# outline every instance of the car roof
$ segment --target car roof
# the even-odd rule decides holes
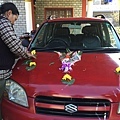
[[[86,17],[71,17],[69,18],[58,18],[51,20],[46,21],[49,22],[58,22],[63,21],[61,22],[66,21],[98,21],[99,22],[108,21],[108,20],[100,18],[94,17],[90,18]]]

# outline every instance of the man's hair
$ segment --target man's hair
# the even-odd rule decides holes
[[[2,3],[4,4],[0,5],[0,15],[3,14],[4,16],[5,12],[6,12],[10,10],[12,11],[12,14],[17,15],[19,15],[19,12],[16,6],[14,6],[16,5],[11,2],[5,2],[7,3]]]

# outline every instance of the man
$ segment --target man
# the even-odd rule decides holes
[[[2,97],[5,87],[5,81],[11,77],[12,73],[12,69],[15,62],[16,57],[28,58],[30,57],[35,58],[26,48],[22,46],[21,41],[21,40],[17,38],[16,34],[15,34],[13,26],[15,22],[18,18],[19,14],[19,12],[17,8],[13,3],[9,2],[5,3],[0,6],[0,103],[1,103],[2,99]],[[0,120],[2,120],[1,111],[1,109],[0,110]],[[0,104],[0,109],[1,107],[1,105],[2,104]]]

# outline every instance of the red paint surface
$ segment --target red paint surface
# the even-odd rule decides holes
[[[98,53],[91,54],[89,53],[83,53],[80,61],[76,62],[72,67],[73,70],[69,73],[75,80],[75,83],[69,87],[65,87],[65,86],[61,81],[61,80],[65,73],[59,69],[62,65],[58,55],[56,55],[58,54],[53,52],[49,53],[42,52],[37,54],[37,59],[33,60],[37,64],[35,69],[31,71],[28,72],[25,68],[27,66],[21,66],[22,63],[19,62],[16,66],[17,70],[14,71],[13,78],[15,80],[22,84],[27,90],[28,95],[32,97],[36,94],[45,94],[47,95],[52,94],[61,95],[80,96],[97,96],[105,96],[105,94],[109,94],[114,90],[118,91],[115,89],[119,87],[119,76],[114,72],[116,68],[118,66],[117,62],[112,59],[109,55],[110,54]],[[119,53],[118,55],[115,56],[119,56]]]
[[[39,115],[35,114],[34,107],[34,97],[38,95],[54,96],[65,97],[69,97],[80,98],[78,97],[87,98],[101,98],[108,99],[112,102],[114,102],[114,104],[111,106],[114,111],[112,111],[110,120],[119,120],[120,116],[116,114],[118,104],[116,103],[115,102],[119,102],[120,101],[119,88],[120,88],[119,84],[119,75],[118,75],[114,72],[115,70],[119,65],[119,58],[120,54],[118,53],[114,54],[96,53],[83,53],[81,57],[81,60],[75,63],[72,67],[73,70],[68,73],[69,74],[75,79],[75,83],[73,85],[69,86],[64,85],[61,81],[61,80],[65,73],[59,69],[62,65],[60,60],[58,54],[54,52],[49,53],[47,52],[41,52],[37,53],[37,59],[32,59],[37,63],[36,68],[29,72],[25,69],[26,67],[27,66],[21,64],[24,62],[20,60],[17,64],[14,70],[12,78],[17,82],[23,86],[27,93],[29,100],[30,108],[25,108],[10,102],[4,99],[3,101],[4,109],[3,107],[3,112],[6,120],[14,120],[18,119],[13,117],[12,113],[17,114],[20,119],[17,120],[25,120],[29,118],[29,120],[69,120],[84,120],[80,118],[59,117],[53,116],[50,117],[46,115]],[[8,111],[12,111],[10,113],[6,113],[5,109],[4,108],[10,110]],[[98,120],[96,119],[89,119],[92,120]],[[7,116],[11,118],[7,119]],[[90,120],[88,119],[83,119],[86,120]]]

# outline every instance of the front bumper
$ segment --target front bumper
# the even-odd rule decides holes
[[[29,104],[30,107],[28,108],[26,108],[22,106],[16,104],[7,100],[8,99],[3,99],[2,106],[2,110],[3,120],[99,120],[99,117],[97,118],[78,118],[70,116],[71,117],[50,115],[36,114],[35,107],[34,99],[32,98],[28,98]],[[120,120],[120,115],[117,114],[118,104],[119,103],[115,103],[111,104],[111,110],[110,115],[108,119],[100,119],[101,120]]]

